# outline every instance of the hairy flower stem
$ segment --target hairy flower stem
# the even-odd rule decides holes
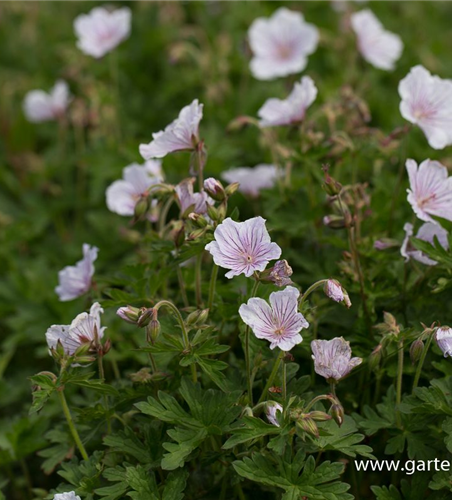
[[[104,405],[106,409],[107,413],[107,431],[109,435],[111,432],[111,421],[109,413],[109,408],[108,397],[105,393],[103,396]],[[105,378],[103,364],[103,357],[102,355],[98,353],[98,364],[99,378],[105,381]]]
[[[63,390],[59,390],[57,393],[64,413],[72,436],[79,450],[81,455],[84,460],[88,460],[88,455],[78,433],[72,418]]]
[[[198,179],[198,184],[199,192],[203,192],[203,173],[205,161],[203,157],[203,148],[199,144],[196,148],[196,168]]]
[[[258,401],[258,405],[264,401],[266,399],[269,388],[273,385],[274,381],[279,369],[279,367],[284,357],[285,354],[282,350],[275,362],[271,373],[269,378],[268,379],[263,391]]]
[[[248,404],[253,407],[252,381],[251,369],[250,350],[249,340],[250,334],[250,327],[246,325],[245,334],[245,358],[247,377]],[[259,282],[256,278],[250,297],[251,298],[256,295],[259,286]]]
[[[400,409],[399,407],[401,402],[402,396],[402,378],[403,374],[404,352],[404,345],[403,339],[398,342],[398,366],[397,375],[396,398],[396,415],[397,425],[400,429],[402,425]]]
[[[414,380],[413,383],[412,392],[413,394],[416,388],[417,388],[422,370],[423,365],[433,337],[433,333],[430,333],[427,340],[426,344],[423,350],[420,358],[418,364],[415,374]]]
[[[196,302],[198,309],[201,309],[202,305],[202,291],[201,287],[202,279],[202,252],[196,257],[195,272],[195,288]]]
[[[287,369],[286,364],[283,360],[282,367],[282,396],[284,403],[286,402],[287,398]],[[281,353],[284,354],[286,353]]]
[[[304,294],[302,294],[300,300],[299,304],[299,308],[300,310],[302,306],[310,294],[318,288],[324,285],[328,280],[327,279],[323,279],[316,282],[308,288]]]
[[[184,344],[186,350],[189,351],[191,348],[188,335],[183,318],[178,309],[173,303],[167,300],[161,300],[154,306],[154,310],[158,311],[162,307],[166,307],[172,311],[175,315],[179,325],[182,331],[183,340]],[[190,365],[191,369],[192,377],[193,382],[197,382],[197,377],[196,366],[193,364]]]
[[[308,413],[311,408],[319,401],[323,400],[327,400],[331,402],[332,402],[332,397],[328,395],[319,395],[312,399],[309,404],[305,407],[303,411],[306,413]]]
[[[178,264],[177,269],[177,273],[179,285],[180,290],[183,302],[185,307],[189,307],[189,304],[186,292],[185,284],[180,266]]]
[[[211,311],[213,303],[215,292],[218,270],[219,269],[217,265],[213,264],[209,286],[209,292],[207,308]]]

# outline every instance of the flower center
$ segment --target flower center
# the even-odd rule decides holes
[[[292,57],[293,51],[292,47],[288,45],[280,45],[277,50],[277,51],[279,58],[283,59],[284,60],[290,59]]]
[[[284,335],[285,331],[286,330],[282,327],[278,327],[280,328],[275,329],[274,334],[280,336]]]
[[[422,208],[430,202],[434,200],[435,200],[436,196],[434,193],[424,198],[420,199],[418,203],[420,208]]]

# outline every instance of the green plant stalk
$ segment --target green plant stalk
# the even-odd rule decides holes
[[[258,401],[258,405],[264,401],[266,399],[268,390],[272,386],[278,372],[281,363],[285,354],[282,350],[275,362],[271,373],[269,377],[262,393]]]
[[[177,266],[177,273],[180,291],[184,305],[184,307],[189,307],[188,297],[187,296],[186,291],[185,284],[180,266],[178,264]]]
[[[109,435],[111,432],[111,421],[109,413],[109,409],[108,396],[104,393],[103,398],[104,404],[107,411],[107,431]],[[103,364],[103,356],[98,353],[97,357],[98,359],[98,364],[99,378],[105,381],[105,378]]]
[[[195,273],[195,289],[196,303],[199,310],[202,306],[202,291],[201,287],[202,279],[202,258],[203,252],[201,252],[196,258]]]
[[[209,285],[209,291],[207,308],[211,311],[213,303],[215,292],[217,278],[218,272],[219,267],[215,264],[213,264],[213,265],[210,282]]]
[[[300,310],[302,306],[310,294],[329,280],[323,279],[316,282],[307,289],[305,293],[303,293],[300,299],[299,304],[299,308]]]
[[[423,350],[417,366],[413,383],[412,392],[413,394],[419,383],[420,376],[422,372],[423,365],[433,337],[433,333],[430,333],[425,346]]]
[[[191,348],[187,331],[182,316],[179,311],[177,307],[171,302],[167,300],[160,300],[153,308],[157,311],[162,307],[166,307],[174,312],[175,315],[181,329],[185,348],[189,351]],[[197,382],[197,377],[196,366],[193,364],[190,365],[191,369],[192,377],[193,382]]]
[[[402,423],[401,420],[401,416],[399,406],[401,402],[402,396],[402,381],[403,373],[404,351],[404,345],[403,339],[398,342],[398,368],[397,373],[396,396],[396,406],[397,404],[396,413],[396,418],[398,427],[401,428]]]
[[[78,433],[72,418],[63,390],[57,391],[59,399],[69,427],[72,436],[79,450],[81,455],[84,460],[88,460],[88,455]]]
[[[245,358],[247,377],[248,404],[253,407],[252,383],[251,371],[250,348],[249,342],[250,332],[250,328],[247,324],[245,331]],[[256,295],[259,284],[259,281],[256,279],[255,283],[254,283],[250,298],[254,297]]]
[[[286,364],[283,360],[282,365],[282,396],[284,403],[286,402],[287,398],[287,369]],[[282,354],[284,353],[285,354],[283,351]]]
[[[121,121],[120,114],[121,116],[120,103],[119,76],[119,68],[117,56],[113,50],[109,57],[109,64],[110,76],[113,86],[113,91],[115,104],[116,118],[116,122],[115,127],[118,141],[121,141],[122,136],[121,125],[120,126]]]

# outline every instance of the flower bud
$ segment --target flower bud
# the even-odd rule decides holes
[[[204,180],[204,189],[211,198],[219,202],[223,201],[226,197],[226,193],[222,184],[217,180],[211,177]]]
[[[173,238],[174,243],[176,248],[180,248],[183,244],[185,240],[185,229],[183,224],[182,224],[172,232]]]
[[[400,247],[400,243],[396,240],[388,238],[380,238],[374,242],[374,249],[379,250],[384,250],[392,248]]]
[[[342,229],[346,227],[346,223],[345,220],[343,216],[334,214],[326,215],[323,219],[323,224],[331,229]]]
[[[236,192],[240,185],[240,183],[236,182],[229,184],[225,189],[226,194],[228,197],[232,195]]]
[[[137,221],[144,219],[149,211],[150,205],[148,196],[142,196],[137,202],[134,209],[134,219]]]
[[[107,354],[111,349],[112,343],[110,338],[108,338],[103,345],[101,349],[101,355],[103,356]]]
[[[220,217],[219,214],[218,209],[213,206],[214,205],[209,205],[207,209],[207,213],[210,218],[214,221],[218,221]]]
[[[314,420],[309,416],[308,415],[310,414],[305,414],[301,419],[297,421],[297,425],[305,432],[314,436],[317,438],[319,437],[319,431],[317,426]]]
[[[188,235],[188,239],[189,241],[193,241],[198,239],[205,235],[205,231],[206,233],[206,228],[202,229],[198,229],[193,231]]]
[[[205,228],[208,224],[208,222],[203,215],[198,214],[194,212],[191,212],[188,216],[188,218],[193,224],[199,228]]]
[[[339,426],[341,426],[344,421],[344,410],[342,406],[339,402],[337,402],[331,406],[330,410],[332,417]]]
[[[315,421],[325,421],[333,419],[331,418],[333,417],[325,412],[319,411],[312,411],[307,414],[307,415]]]
[[[117,315],[122,319],[128,323],[137,324],[141,314],[141,309],[129,305],[124,307],[120,307],[117,311]]]
[[[375,347],[375,348],[369,356],[368,361],[370,370],[372,370],[373,371],[379,367],[382,358],[383,352],[383,346],[380,344]]]
[[[325,283],[324,288],[324,292],[326,296],[336,302],[344,302],[344,296],[341,284],[337,280],[333,279],[328,279]]]
[[[327,168],[324,168],[325,175],[324,176],[324,181],[323,188],[330,196],[334,196],[338,195],[341,191],[342,189],[342,185],[328,174]]]
[[[146,328],[146,335],[148,342],[152,343],[153,344],[157,339],[160,334],[161,330],[161,326],[159,321],[155,318],[150,321]]]
[[[196,310],[189,314],[186,320],[187,325],[193,326],[197,324],[203,324],[206,320],[207,319],[209,310],[207,309],[203,309],[205,310]]]
[[[91,350],[92,346],[92,342],[87,342],[82,344],[81,344],[77,349],[73,355],[76,358],[86,355]]]
[[[141,314],[137,322],[137,325],[141,328],[148,326],[151,320],[154,316],[155,312],[153,308],[149,308],[147,309],[143,309]]]
[[[410,350],[410,355],[411,361],[413,365],[417,363],[419,360],[423,352],[424,348],[424,344],[421,338],[417,338],[411,345]]]

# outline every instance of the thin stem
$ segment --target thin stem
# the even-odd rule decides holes
[[[203,190],[203,178],[204,162],[205,164],[203,157],[203,148],[197,147],[196,150],[196,159],[197,165],[198,183],[199,191],[202,192]]]
[[[318,288],[328,281],[327,279],[323,279],[316,282],[307,289],[305,293],[301,296],[299,304],[299,308],[300,310],[303,304],[306,300],[309,295]]]
[[[283,360],[282,367],[282,397],[284,402],[286,402],[287,398],[287,371],[286,364]],[[283,358],[284,356],[285,352],[281,352]]]
[[[312,399],[308,405],[304,408],[304,412],[307,413],[308,413],[311,408],[319,401],[323,400],[327,400],[331,402],[332,402],[331,396],[327,395],[319,395]]]
[[[185,347],[188,351],[191,348],[188,335],[183,318],[178,309],[173,303],[167,300],[161,300],[153,307],[157,311],[162,307],[166,307],[172,310],[174,313],[182,331],[183,339]],[[193,382],[197,382],[197,377],[196,366],[193,364],[190,365],[192,376]]]
[[[57,391],[59,399],[69,427],[72,436],[79,450],[81,455],[84,460],[88,460],[88,455],[78,433],[72,418],[63,390],[59,390],[61,391]]]
[[[196,303],[199,310],[202,306],[202,292],[201,288],[202,268],[202,260],[203,252],[201,252],[196,258],[195,273],[195,287]]]
[[[413,384],[412,392],[413,394],[418,385],[423,366],[426,356],[433,338],[433,333],[431,333],[428,337],[426,344],[423,350],[416,370],[414,379]]]
[[[252,381],[251,371],[250,348],[250,343],[249,339],[250,335],[250,328],[247,324],[245,331],[245,358],[247,377],[247,381],[248,401],[250,406],[253,406]],[[250,299],[256,295],[259,284],[259,281],[256,279],[251,292]]]
[[[335,380],[331,380],[330,382],[330,386],[331,394],[336,397],[336,384]]]
[[[213,303],[215,292],[217,278],[218,272],[218,266],[214,264],[212,269],[210,282],[209,287],[209,291],[208,302],[207,306],[209,310],[210,311],[211,311]]]
[[[177,273],[180,291],[181,293],[183,302],[185,307],[189,307],[189,302],[187,297],[184,279],[183,276],[182,271],[179,265],[177,265]]]
[[[165,203],[162,207],[160,213],[159,217],[158,226],[159,235],[162,239],[164,231],[167,217],[172,204],[174,202],[174,198],[172,195]]]
[[[113,86],[113,91],[115,104],[116,116],[116,122],[115,126],[118,140],[121,140],[120,111],[120,102],[119,79],[119,70],[117,57],[115,51],[112,51],[109,58],[110,72],[110,76]]]
[[[267,393],[270,387],[272,386],[278,372],[281,361],[282,361],[285,354],[282,350],[275,362],[271,373],[269,378],[268,379],[263,391],[258,401],[258,404],[262,403],[266,398],[267,397]]]
[[[400,409],[399,407],[401,402],[402,396],[402,380],[403,374],[404,352],[404,344],[402,338],[398,343],[398,367],[397,376],[396,399],[396,414],[397,424],[400,428],[402,424],[401,419]]]

